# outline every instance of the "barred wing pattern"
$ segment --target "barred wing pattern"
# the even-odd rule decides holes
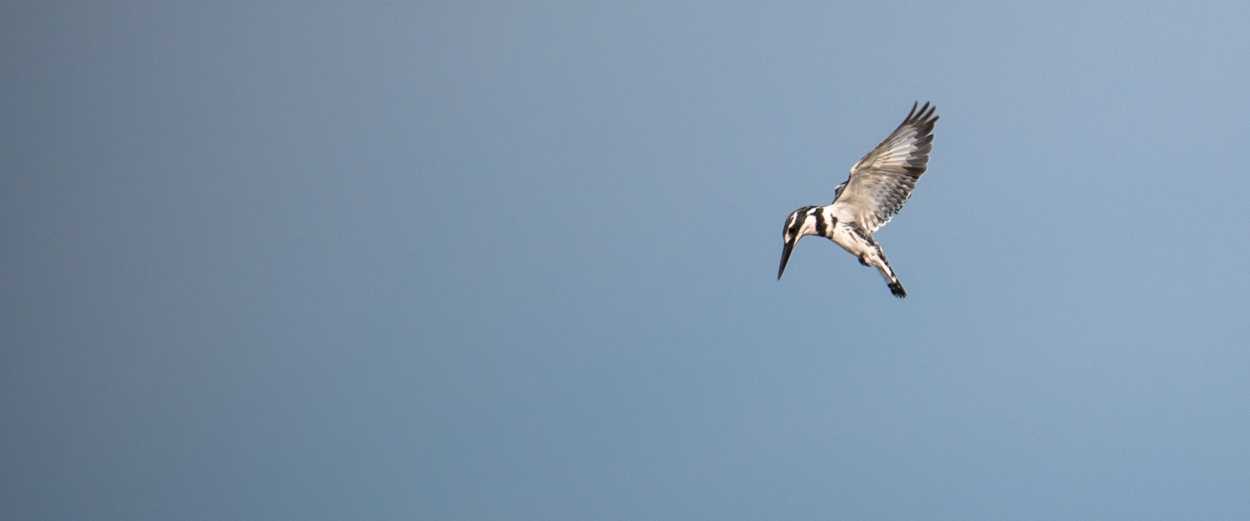
[[[849,179],[837,191],[833,204],[835,214],[839,214],[839,219],[857,222],[869,233],[874,232],[887,223],[904,205],[920,176],[926,171],[933,140],[932,132],[938,117],[934,115],[935,107],[927,103],[917,109],[918,101],[905,120],[880,144],[867,154],[851,168]]]

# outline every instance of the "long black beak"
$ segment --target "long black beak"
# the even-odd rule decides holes
[[[788,242],[784,244],[783,249],[779,270],[777,277],[779,281],[784,271],[794,246],[794,243]]]

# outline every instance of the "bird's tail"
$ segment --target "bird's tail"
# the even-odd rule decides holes
[[[886,257],[879,245],[875,245],[876,252],[879,262],[873,262],[886,282],[893,296],[901,299],[906,297],[906,292],[901,283],[895,274]]]

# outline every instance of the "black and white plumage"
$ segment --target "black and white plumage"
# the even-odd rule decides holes
[[[784,245],[777,279],[781,278],[793,248],[804,235],[818,235],[826,237],[859,259],[861,264],[877,268],[887,283],[894,297],[904,298],[907,294],[872,234],[887,223],[902,207],[909,197],[917,181],[926,170],[932,146],[934,125],[938,118],[934,113],[937,108],[927,103],[920,107],[917,101],[907,117],[885,140],[852,166],[848,180],[836,187],[833,203],[825,206],[806,206],[793,211],[787,219],[783,233]]]

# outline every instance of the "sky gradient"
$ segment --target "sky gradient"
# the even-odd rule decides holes
[[[989,2],[635,2],[625,6],[562,2],[230,2],[202,6],[164,2],[12,2],[0,5],[0,355],[0,519],[543,519],[1009,519],[1250,519],[1250,233],[1250,184],[1239,151],[1250,127],[1250,3],[1062,2],[1023,6]],[[876,273],[819,237],[802,241],[777,282],[783,220],[797,206],[827,203],[851,165],[889,133],[917,100],[938,105],[931,165],[900,215],[876,234],[910,296],[895,300]]]

